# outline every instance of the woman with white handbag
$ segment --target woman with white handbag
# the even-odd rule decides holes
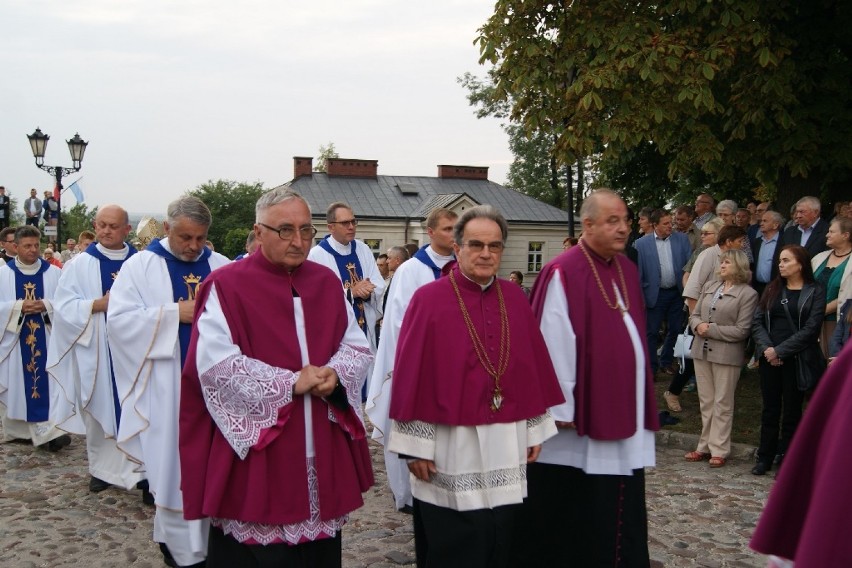
[[[751,332],[753,314],[758,301],[758,293],[749,285],[751,274],[747,257],[741,250],[731,249],[721,253],[718,279],[705,283],[688,323],[695,335],[692,346],[692,354],[695,368],[702,420],[702,430],[696,450],[685,454],[686,461],[702,461],[708,459],[710,467],[723,467],[730,452],[735,390],[741,372],[746,342]]]

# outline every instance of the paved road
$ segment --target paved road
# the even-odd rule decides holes
[[[0,446],[0,565],[13,568],[89,566],[96,567],[153,568],[163,566],[157,547],[150,541],[152,509],[141,504],[138,491],[110,489],[99,494],[89,494],[84,439],[75,436],[72,445],[56,455],[20,443]],[[772,474],[762,478],[752,476],[746,448],[728,466],[713,471],[704,464],[685,463],[681,446],[693,443],[673,436],[657,448],[658,466],[647,474],[647,487],[652,565],[656,567],[705,566],[764,567],[766,561],[746,547],[773,480]],[[352,516],[344,532],[344,567],[393,568],[413,565],[413,538],[409,517],[391,510],[391,495],[386,487],[383,466],[373,446],[377,486],[365,496],[366,505]]]

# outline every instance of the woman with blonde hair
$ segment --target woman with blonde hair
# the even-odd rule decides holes
[[[691,350],[695,368],[702,421],[702,430],[696,450],[685,454],[686,461],[702,461],[708,458],[710,467],[724,467],[730,451],[735,389],[739,378],[743,362],[746,342],[751,332],[752,318],[758,299],[757,292],[749,285],[751,274],[747,257],[740,249],[730,249],[722,252],[717,278],[705,284],[697,301],[695,309],[689,319],[689,325],[695,335]]]
[[[852,252],[852,220],[844,217],[836,217],[831,221],[826,238],[827,250],[815,255],[811,262],[815,280],[824,286],[826,298],[825,316],[821,330],[820,343],[824,356],[829,357],[829,345],[838,321],[837,314],[847,299],[852,298],[852,263],[849,259]]]
[[[694,367],[691,359],[686,359],[673,377],[668,388],[663,394],[663,398],[669,410],[673,412],[681,412],[682,408],[679,397],[687,383],[694,373]],[[705,223],[700,231],[701,244],[694,252],[692,256],[683,269],[683,283],[685,287],[689,276],[696,261],[701,252],[716,245],[719,232],[724,225],[722,219],[715,217]],[[684,305],[685,319],[689,316],[688,309]]]

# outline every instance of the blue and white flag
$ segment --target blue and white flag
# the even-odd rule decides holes
[[[84,202],[84,196],[83,191],[77,180],[68,187],[68,188],[74,195],[78,203]]]

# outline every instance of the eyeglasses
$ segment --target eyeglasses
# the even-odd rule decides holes
[[[271,231],[278,233],[279,238],[286,241],[293,239],[297,231],[303,240],[308,240],[313,238],[317,234],[317,229],[311,225],[309,225],[297,228],[290,225],[286,225],[276,229],[276,228],[263,223],[259,223],[257,224]]]
[[[716,234],[716,233],[712,231],[701,231],[701,236],[717,235]]]
[[[462,244],[462,246],[466,246],[472,252],[477,253],[482,252],[485,247],[489,248],[489,252],[498,253],[502,252],[505,246],[503,242],[497,241],[498,242],[485,243],[478,241],[473,240]]]
[[[356,219],[350,219],[348,220],[328,222],[329,225],[338,224],[349,227],[350,226],[355,228],[358,224],[358,220]]]

